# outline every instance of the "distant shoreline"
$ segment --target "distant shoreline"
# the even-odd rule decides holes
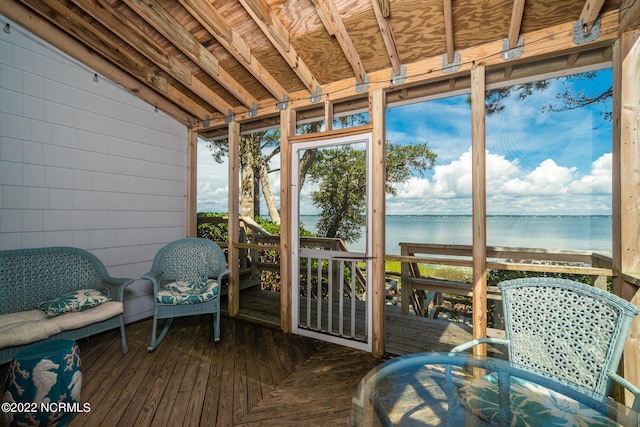
[[[559,214],[549,215],[531,215],[499,214],[489,215],[488,213],[487,218],[492,217],[503,218],[501,217],[514,218],[611,218],[613,215],[603,215],[599,214],[589,215],[563,215]],[[472,217],[472,215],[454,214],[442,214],[438,215],[434,214],[387,214],[386,217],[421,217],[444,218],[448,217],[463,218]],[[301,217],[316,217],[321,215],[319,214],[305,214],[299,216]]]

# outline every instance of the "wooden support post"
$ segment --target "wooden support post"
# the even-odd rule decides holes
[[[472,225],[473,291],[473,339],[486,337],[487,331],[487,282],[486,259],[486,160],[485,152],[486,148],[485,133],[485,67],[474,63],[471,72],[472,143]],[[481,345],[474,348],[474,354],[481,355],[486,355],[486,345]]]
[[[324,104],[325,108],[325,131],[329,131],[333,130],[333,104],[331,101],[327,99]]]
[[[381,89],[377,89],[370,93],[370,117],[373,125],[372,136],[372,162],[373,170],[371,174],[372,184],[372,192],[370,202],[372,206],[372,259],[372,316],[372,329],[371,333],[372,347],[372,354],[382,356],[385,351],[385,320],[386,316],[385,309],[385,262],[384,258],[385,252],[385,105],[386,101],[385,92]]]
[[[186,212],[187,216],[186,221],[186,237],[197,237],[197,149],[198,133],[190,129],[187,132],[187,203]]]
[[[296,118],[296,114],[294,110],[288,108],[282,111],[280,115],[281,137],[281,172],[280,176],[281,182],[281,193],[280,202],[281,208],[280,265],[280,297],[281,329],[286,332],[292,332],[292,257],[291,250],[293,246],[291,224],[292,220],[291,215],[291,205],[294,197],[291,193],[292,189],[292,146],[289,138],[295,135]]]
[[[640,30],[624,32],[614,46],[613,77],[613,152],[613,201],[612,205],[613,223],[613,270],[619,272],[619,276],[614,277],[613,286],[614,293],[640,307],[640,293],[636,285],[627,282],[622,278],[623,273],[640,276],[640,194],[638,190],[640,183],[640,83],[637,78],[640,73]],[[620,374],[636,386],[640,386],[640,319],[635,318],[625,349]],[[624,397],[627,402],[632,402],[632,397],[630,393]]]
[[[239,243],[239,209],[240,185],[240,174],[239,170],[240,166],[240,124],[235,121],[231,121],[228,126],[228,161],[229,165],[228,174],[228,186],[229,190],[228,201],[228,265],[231,272],[229,279],[228,292],[228,312],[230,316],[237,316],[239,313],[240,285],[239,252],[236,245]]]

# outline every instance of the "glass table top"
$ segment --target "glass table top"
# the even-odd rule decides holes
[[[351,412],[351,426],[508,426],[513,425],[520,426],[639,426],[639,413],[609,398],[582,391],[566,383],[562,383],[499,359],[479,357],[464,353],[420,353],[391,359],[371,370],[361,381],[353,397]]]

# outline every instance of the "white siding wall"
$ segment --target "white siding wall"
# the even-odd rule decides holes
[[[10,23],[11,33],[0,32],[0,250],[63,245],[79,247],[91,251],[103,261],[112,276],[138,278],[149,270],[154,254],[164,243],[186,236],[186,127],[101,76],[94,83],[94,72],[24,30],[0,15],[1,24]],[[130,287],[125,304],[125,316],[128,322],[152,316],[151,284],[139,281]]]

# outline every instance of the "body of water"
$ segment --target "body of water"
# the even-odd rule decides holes
[[[587,250],[597,252],[611,252],[612,244],[612,220],[610,216],[487,216],[487,246],[494,246],[553,249]],[[412,216],[392,215],[386,217],[386,254],[400,254],[399,242],[407,242],[466,245],[472,245],[472,216]],[[306,215],[299,217],[306,230],[315,232],[319,216]],[[364,251],[364,235],[359,241],[346,244],[353,251]]]

